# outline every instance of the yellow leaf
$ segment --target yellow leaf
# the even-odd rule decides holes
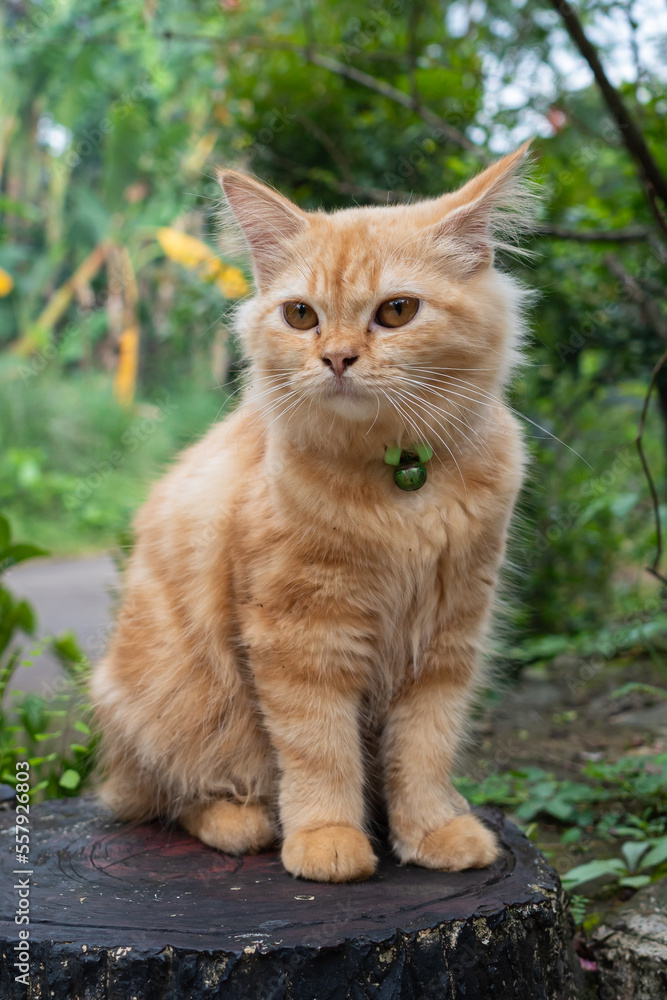
[[[169,258],[191,270],[197,269],[199,275],[204,278],[215,278],[220,271],[221,265],[213,249],[205,243],[197,238],[170,227],[163,227],[157,230],[157,239],[165,254]]]
[[[170,227],[163,227],[157,230],[157,239],[166,256],[191,270],[196,270],[198,275],[205,280],[214,281],[226,297],[231,299],[241,297],[248,292],[248,285],[242,271],[236,267],[227,265],[216,256],[213,248],[197,238]]]
[[[134,397],[138,364],[139,338],[139,330],[135,325],[124,330],[119,340],[119,359],[114,381],[114,394],[122,406],[129,407]]]
[[[8,296],[14,288],[14,281],[11,275],[0,267],[0,298]]]
[[[227,299],[240,298],[248,292],[248,284],[242,272],[239,268],[231,266],[223,266],[220,274],[216,282]]]

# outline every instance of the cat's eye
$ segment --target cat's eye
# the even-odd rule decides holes
[[[392,328],[403,326],[412,320],[416,314],[419,306],[419,299],[411,297],[397,297],[386,301],[379,306],[376,315],[377,322],[382,326]]]
[[[318,317],[314,310],[309,306],[302,302],[288,302],[283,305],[283,315],[288,325],[296,329],[303,330],[308,330],[318,326]]]

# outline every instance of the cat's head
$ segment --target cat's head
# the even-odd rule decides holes
[[[527,202],[519,171],[528,151],[526,146],[488,167],[457,191],[409,205],[353,208],[330,213],[305,212],[273,190],[244,174],[223,170],[221,180],[227,201],[250,249],[257,292],[239,308],[238,331],[245,352],[251,361],[250,392],[272,418],[316,422],[323,415],[367,428],[372,425],[399,442],[421,438],[436,446],[438,440],[461,439],[503,384],[516,360],[521,328],[518,286],[493,266],[494,251]]]

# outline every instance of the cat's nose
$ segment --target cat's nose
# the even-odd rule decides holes
[[[337,351],[326,351],[322,356],[322,360],[324,364],[332,369],[336,376],[341,377],[346,369],[350,366],[358,359],[358,355],[353,355],[352,349],[347,348]]]

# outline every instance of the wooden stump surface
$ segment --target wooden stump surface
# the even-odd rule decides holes
[[[90,797],[46,803],[30,812],[30,872],[30,987],[15,982],[14,953],[19,928],[14,922],[17,899],[15,868],[13,808],[0,813],[0,997],[4,1000],[53,997],[57,1000],[197,1000],[216,997],[243,1000],[482,1000],[568,1000],[577,996],[577,963],[571,948],[571,927],[556,874],[530,842],[496,810],[480,813],[499,835],[504,850],[500,859],[490,868],[451,874],[398,864],[385,849],[377,875],[363,883],[329,886],[294,879],[285,872],[275,851],[236,859],[208,848],[178,828],[149,824],[131,827],[114,822]]]

